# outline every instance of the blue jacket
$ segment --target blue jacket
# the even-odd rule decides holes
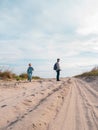
[[[32,74],[33,69],[34,71],[33,67],[28,67],[27,72],[28,74]]]

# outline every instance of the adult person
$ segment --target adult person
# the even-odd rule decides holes
[[[56,78],[57,81],[60,81],[60,77],[59,79],[60,75],[60,71],[61,71],[59,63],[60,61],[59,57],[57,60],[57,61],[54,66],[54,69],[56,72],[57,73]]]
[[[32,66],[31,67],[31,63],[29,63],[29,66],[27,70],[28,79],[31,83],[32,78],[32,74],[34,70]]]

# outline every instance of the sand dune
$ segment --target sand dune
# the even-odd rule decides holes
[[[62,81],[57,82],[53,79],[45,79],[37,80],[30,82],[4,82],[0,81],[0,130],[98,130],[98,83],[97,85],[98,81],[97,79],[91,82],[86,82],[86,80],[84,80],[73,78],[64,78],[60,80]]]

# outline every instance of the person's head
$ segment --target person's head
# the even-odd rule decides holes
[[[31,63],[29,63],[29,67],[31,67]]]
[[[58,62],[61,60],[58,58],[57,61]]]

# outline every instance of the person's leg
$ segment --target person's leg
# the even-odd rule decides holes
[[[30,72],[28,75],[28,79],[31,83],[32,78],[32,74]]]
[[[57,79],[56,77],[57,81],[59,81],[60,71],[58,69],[57,74]]]
[[[28,80],[30,80],[30,77],[28,73]]]
[[[30,83],[32,79],[32,74],[30,72]]]

